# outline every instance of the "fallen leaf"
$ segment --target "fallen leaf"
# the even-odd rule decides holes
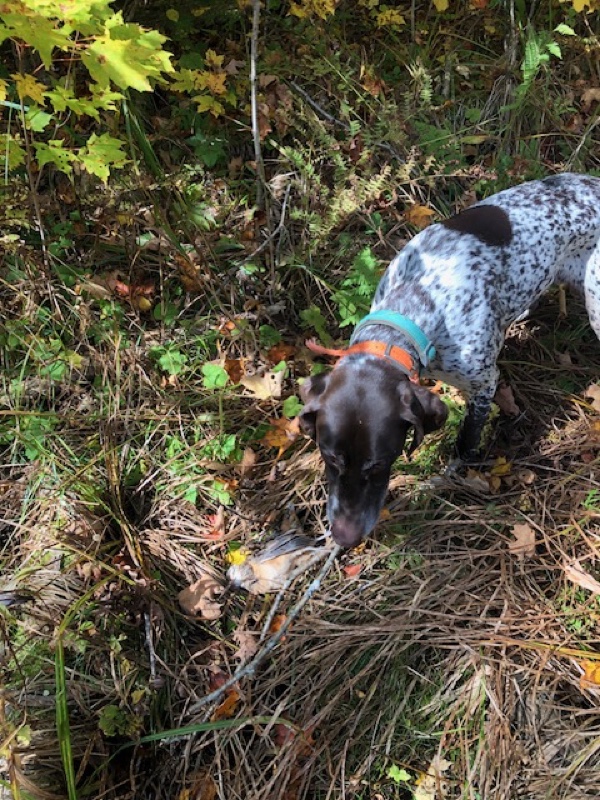
[[[258,645],[256,634],[249,631],[237,629],[233,633],[233,638],[238,647],[234,654],[234,658],[238,659],[241,663],[245,663],[253,657],[257,651]]]
[[[490,470],[491,475],[502,477],[510,474],[512,470],[512,462],[507,461],[506,457],[498,457],[494,462]]]
[[[315,742],[312,733],[313,728],[305,731],[299,730],[290,723],[276,723],[273,727],[273,742],[276,747],[281,748],[288,744],[297,740],[301,740],[301,745],[297,753],[298,756],[307,756],[313,748]]]
[[[407,222],[420,229],[427,227],[431,222],[431,217],[435,215],[436,212],[432,209],[428,207],[420,205],[413,205],[405,211],[405,217]]]
[[[413,796],[414,800],[435,800],[438,796],[438,782],[444,787],[444,782],[441,780],[443,773],[447,771],[453,763],[436,755],[432,761],[426,773],[421,773],[415,783],[415,788],[413,791]]]
[[[587,659],[585,659],[577,663],[584,670],[584,674],[580,678],[580,688],[583,689],[600,687],[600,661],[594,661]]]
[[[276,371],[268,371],[261,375],[255,375],[243,377],[240,381],[241,385],[248,389],[258,400],[266,400],[272,398],[278,398],[281,396],[284,374],[284,370]]]
[[[210,720],[213,722],[220,720],[231,718],[234,714],[238,703],[240,699],[239,693],[234,690],[230,690],[225,699],[215,710]]]
[[[250,447],[245,447],[242,459],[239,465],[239,469],[240,473],[243,477],[247,477],[251,473],[257,462],[258,457],[255,451]]]
[[[600,412],[600,384],[591,384],[584,392],[584,397],[590,398],[591,402],[590,404],[596,412]]]
[[[466,475],[462,480],[462,484],[467,488],[475,491],[479,493],[483,493],[487,494],[491,491],[489,483],[482,474],[472,469],[468,469]]]
[[[293,345],[284,343],[280,343],[270,348],[267,352],[267,358],[271,364],[276,365],[283,361],[287,361],[296,353],[296,347]]]
[[[514,524],[511,532],[516,539],[509,541],[508,546],[510,553],[517,556],[520,561],[535,554],[535,531],[528,523]]]
[[[300,433],[300,418],[296,417],[291,419],[283,418],[270,420],[270,426],[260,440],[264,444],[268,447],[274,447],[278,448],[282,451],[286,449],[296,440]]]
[[[218,789],[215,781],[208,769],[192,774],[189,778],[191,783],[190,787],[183,790],[179,796],[179,800],[215,800],[217,797]]]
[[[580,587],[588,590],[596,595],[600,595],[600,582],[582,568],[580,561],[575,559],[563,567],[566,578]]]
[[[223,366],[230,379],[233,383],[240,383],[244,373],[244,359],[225,359]]]
[[[498,386],[494,397],[494,401],[503,413],[510,416],[518,416],[521,412],[514,399],[514,395],[510,386],[503,383]]]
[[[184,589],[179,593],[178,598],[180,606],[185,613],[191,616],[200,616],[205,619],[210,620],[217,620],[221,615],[222,611],[219,599],[225,589],[216,579],[209,575],[207,575]]]

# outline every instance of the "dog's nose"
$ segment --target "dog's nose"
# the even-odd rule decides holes
[[[357,546],[361,541],[363,537],[363,533],[354,521],[345,517],[336,519],[332,524],[331,529],[332,536],[335,542],[344,548],[352,548]]]

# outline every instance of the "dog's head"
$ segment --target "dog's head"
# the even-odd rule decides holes
[[[413,430],[412,440],[407,449],[408,456],[417,448],[425,435],[441,427],[447,418],[447,408],[439,398],[425,388],[412,383],[392,364],[382,359],[356,359],[349,356],[331,372],[307,379],[300,390],[305,406],[300,415],[301,427],[317,442],[324,460],[329,493],[327,512],[334,540],[344,547],[354,547],[374,529],[385,500],[392,466],[404,449],[408,431]]]

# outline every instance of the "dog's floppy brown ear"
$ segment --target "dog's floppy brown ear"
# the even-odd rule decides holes
[[[414,426],[413,439],[406,455],[410,456],[422,442],[424,435],[440,428],[444,425],[448,415],[447,407],[438,396],[425,388],[407,381],[402,381],[398,386],[398,392],[400,400],[400,418]]]
[[[305,405],[299,416],[300,424],[305,433],[315,440],[316,437],[316,419],[317,413],[320,407],[320,398],[326,387],[329,377],[329,373],[320,373],[320,374],[307,378],[300,388],[300,395]]]

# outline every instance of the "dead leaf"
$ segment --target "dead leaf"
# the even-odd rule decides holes
[[[438,796],[438,783],[441,783],[442,787],[445,785],[442,779],[443,773],[447,771],[453,763],[436,755],[433,759],[426,773],[421,773],[415,783],[415,788],[413,791],[413,796],[414,800],[435,800]]]
[[[502,477],[506,476],[510,474],[512,470],[512,462],[507,461],[506,457],[497,457],[492,466],[490,471],[492,475]]]
[[[284,374],[284,370],[276,371],[268,371],[261,375],[245,376],[240,381],[241,385],[248,389],[258,400],[264,400],[281,397]]]
[[[580,587],[588,590],[596,595],[600,595],[600,582],[582,568],[580,561],[575,559],[563,567],[566,578]]]
[[[218,598],[222,595],[224,588],[215,578],[207,574],[202,578],[184,589],[179,593],[178,598],[180,606],[185,613],[191,616],[196,615],[208,620],[215,620],[219,618],[222,612],[221,605]]]
[[[249,631],[237,629],[233,633],[233,638],[238,647],[234,654],[234,658],[238,659],[241,663],[245,663],[251,659],[257,651],[258,645],[256,634]]]
[[[600,661],[594,661],[587,659],[578,662],[579,666],[584,670],[584,674],[580,678],[580,687],[582,690],[592,688],[600,688]]]
[[[509,541],[508,546],[510,553],[517,556],[521,562],[527,557],[532,557],[535,553],[535,531],[528,523],[514,524],[511,532],[516,539]]]
[[[240,382],[244,373],[244,359],[225,359],[223,366],[233,384],[236,384]]]
[[[191,787],[183,789],[179,796],[178,800],[215,800],[218,791],[216,783],[214,779],[211,775],[208,769],[190,775]]]
[[[489,493],[491,489],[489,483],[482,474],[472,469],[468,469],[466,475],[462,481],[462,484],[467,488],[475,491],[479,493]]]
[[[405,211],[405,217],[407,222],[420,229],[427,227],[431,222],[431,217],[435,215],[436,212],[432,209],[428,207],[420,205],[414,205]]]
[[[256,465],[258,457],[255,451],[250,447],[245,447],[242,459],[239,465],[239,471],[242,477],[248,477]]]
[[[268,447],[276,447],[283,451],[286,449],[296,440],[300,433],[300,418],[296,417],[291,420],[283,417],[279,419],[274,419],[270,421],[271,425],[264,434],[260,441]]]
[[[263,550],[249,557],[242,564],[232,564],[227,573],[229,579],[234,585],[244,588],[252,594],[264,594],[280,590],[285,584],[291,573],[307,564],[321,547],[315,546],[313,539],[305,535],[291,532],[274,537]]]
[[[225,699],[215,710],[210,720],[213,722],[233,717],[238,703],[240,699],[239,693],[234,690],[230,690]]]
[[[512,390],[509,385],[503,383],[498,386],[494,397],[494,401],[503,413],[510,416],[518,416],[521,412],[520,408],[516,404]]]
[[[273,727],[273,742],[276,747],[281,748],[294,741],[301,740],[301,745],[297,753],[298,756],[308,756],[315,743],[312,735],[313,727],[305,731],[299,730],[291,723],[287,724],[285,723],[276,723]]]
[[[591,400],[590,404],[596,412],[600,412],[600,384],[591,384],[584,392],[584,396]]]
[[[267,352],[267,358],[271,364],[276,365],[282,361],[286,361],[290,359],[290,357],[294,355],[296,351],[296,347],[290,344],[280,343],[270,348]]]

